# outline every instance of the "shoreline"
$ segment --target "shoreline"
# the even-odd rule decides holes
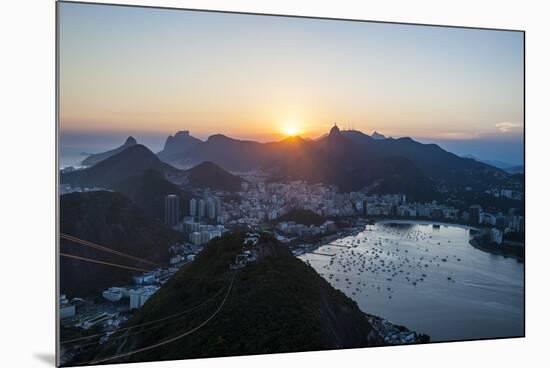
[[[382,220],[372,220],[376,225],[377,223],[384,224],[405,224],[428,225],[433,225],[448,226],[457,227],[469,230],[479,231],[479,228],[468,225],[456,223],[426,220],[399,219],[384,219]]]
[[[479,237],[480,229],[469,225],[436,221],[424,220],[402,219],[364,219],[368,221],[364,226],[360,224],[340,230],[337,236],[331,235],[331,242],[337,239],[342,239],[354,236],[366,230],[366,225],[387,224],[437,225],[451,227],[455,227],[474,232],[469,238],[469,245],[486,253],[501,255],[505,257],[515,258],[518,262],[523,263],[523,258],[516,255],[505,252],[511,246],[497,246],[500,248],[496,249],[478,244],[475,240]],[[391,345],[415,344],[431,341],[431,336],[427,334],[412,330],[403,325],[397,324],[378,315],[371,314],[363,310],[369,321],[384,340],[384,344]],[[329,244],[324,243],[309,249],[304,255],[313,253],[318,249]]]
[[[481,242],[478,237],[474,236],[469,240],[469,244],[475,248],[490,254],[502,256],[506,258],[510,257],[521,263],[524,263],[524,250],[521,248],[503,244],[504,245],[493,245]]]
[[[403,325],[397,324],[387,319],[380,316],[368,313],[362,310],[363,313],[376,332],[384,339],[384,346],[401,345],[425,343],[432,341],[430,335],[411,330],[407,327]],[[351,236],[355,236],[364,231],[369,224],[377,224],[376,220],[366,219],[367,223],[363,225],[359,225],[344,229],[335,234],[330,235],[326,237],[316,245],[296,258],[300,258],[301,255],[313,253],[321,247],[327,245],[325,241],[331,242],[337,239],[342,239]],[[409,223],[414,222],[409,220],[384,220],[377,222],[394,223],[401,221],[404,223]],[[437,222],[432,222],[426,221],[426,224],[432,224]]]
[[[314,252],[320,248],[335,240],[357,235],[365,230],[367,225],[386,224],[402,224],[425,225],[434,225],[458,227],[464,229],[478,232],[481,230],[478,228],[463,224],[426,220],[402,219],[374,219],[360,218],[367,222],[363,225],[359,225],[352,227],[343,229],[338,231],[337,234],[333,234],[323,237],[310,246],[308,250],[303,252],[302,254],[309,254]],[[329,241],[325,238],[331,239]]]
[[[411,330],[405,326],[394,323],[382,317],[364,312],[363,313],[374,329],[384,340],[385,346],[425,343],[432,341],[429,335]]]
[[[471,237],[469,241],[470,246],[490,254],[513,258],[522,263],[524,262],[524,253],[521,248],[505,244],[499,245],[493,245],[484,243],[479,240],[479,234]],[[373,220],[374,223],[387,224],[407,224],[430,225],[451,226],[478,232],[481,230],[475,227],[463,224],[451,223],[435,221],[425,220],[392,219],[391,219],[385,220]]]

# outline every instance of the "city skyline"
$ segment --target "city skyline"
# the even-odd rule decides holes
[[[241,139],[273,141],[295,134],[314,139],[326,132],[334,122],[369,133],[376,131],[395,137],[407,136],[453,148],[454,152],[519,163],[523,160],[523,33],[517,32],[294,18],[215,13],[70,4],[60,7],[60,124],[63,135],[132,135],[155,141],[154,146],[168,135],[184,129],[201,138],[218,133]]]

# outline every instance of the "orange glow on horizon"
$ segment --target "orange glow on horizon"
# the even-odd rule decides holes
[[[298,129],[296,127],[290,126],[285,129],[285,133],[289,136],[296,136],[298,133]]]
[[[304,127],[304,125],[302,121],[295,118],[290,118],[292,119],[286,119],[282,125],[282,127],[281,132],[283,136],[288,137],[294,137],[306,134]]]

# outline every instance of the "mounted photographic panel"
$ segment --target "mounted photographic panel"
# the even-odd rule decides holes
[[[524,31],[137,6],[63,2],[57,2],[58,222],[57,365],[72,366],[341,349],[519,337],[525,336],[524,274],[525,224],[524,139]]]

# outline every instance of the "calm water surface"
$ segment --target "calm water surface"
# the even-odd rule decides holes
[[[503,337],[523,335],[523,282],[524,266],[514,259],[486,253],[469,245],[470,233],[468,228],[458,226],[417,223],[379,223],[367,226],[360,234],[339,239],[330,244],[318,248],[315,252],[333,255],[333,257],[309,253],[299,257],[307,261],[326,279],[334,286],[356,301],[363,311],[377,315],[416,331],[429,334],[434,341]]]

